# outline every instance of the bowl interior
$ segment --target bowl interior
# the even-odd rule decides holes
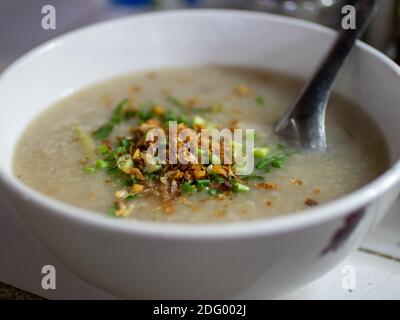
[[[0,164],[2,172],[12,177],[12,161],[14,148],[22,132],[38,113],[44,110],[52,103],[86,86],[120,74],[169,66],[179,66],[199,64],[213,64],[242,65],[267,69],[291,74],[305,78],[310,76],[334,39],[336,33],[325,28],[297,20],[257,13],[214,10],[182,11],[145,15],[103,23],[64,36],[40,47],[22,58],[5,72],[0,79]],[[398,68],[387,58],[360,42],[351,55],[336,84],[335,90],[358,104],[377,121],[389,144],[392,164],[400,157],[400,146],[397,142],[400,132],[398,121],[400,114],[396,101],[400,101],[400,76]]]

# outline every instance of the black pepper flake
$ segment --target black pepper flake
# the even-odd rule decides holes
[[[315,200],[310,198],[307,198],[304,203],[306,204],[304,205],[311,206],[317,206],[319,204],[318,201]]]

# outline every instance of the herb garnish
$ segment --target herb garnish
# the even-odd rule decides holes
[[[256,100],[257,105],[262,106],[265,104],[265,101],[263,97],[261,96],[257,96],[255,100]]]
[[[282,168],[284,164],[285,164],[289,156],[295,152],[293,151],[286,151],[282,145],[278,145],[278,151],[274,154],[269,154],[263,158],[256,164],[256,168],[264,171],[265,172],[270,172],[272,168]]]
[[[265,147],[257,147],[253,150],[256,160],[256,172],[249,175],[241,175],[239,163],[224,164],[223,154],[217,156],[212,153],[211,146],[209,152],[213,164],[161,164],[156,161],[148,161],[146,152],[151,143],[145,140],[149,128],[162,129],[167,136],[169,121],[177,121],[179,130],[189,128],[199,133],[204,129],[208,129],[213,126],[209,121],[197,115],[189,116],[182,110],[186,105],[174,96],[168,96],[167,101],[181,110],[166,109],[162,105],[152,102],[140,104],[138,109],[133,109],[127,99],[120,101],[111,115],[110,120],[93,133],[94,137],[98,140],[96,144],[84,134],[84,141],[94,150],[95,158],[92,166],[85,166],[84,171],[91,174],[101,171],[108,175],[108,182],[112,182],[121,189],[115,194],[115,205],[108,210],[110,215],[120,217],[128,216],[132,209],[131,202],[138,198],[153,195],[169,204],[182,195],[190,195],[194,193],[205,194],[213,197],[229,193],[247,193],[254,185],[253,181],[264,181],[264,174],[275,168],[282,167],[291,153],[286,150],[284,146],[279,145],[275,148]],[[116,126],[131,119],[133,120],[129,124],[129,136],[110,138],[109,137]],[[199,154],[202,155],[205,151],[199,146]],[[232,150],[238,146],[232,144]],[[169,205],[168,214],[172,210]],[[157,160],[156,155],[151,160]]]
[[[98,130],[96,130],[94,134],[95,138],[99,140],[103,140],[107,138],[111,133],[116,125],[121,123],[122,121],[126,120],[127,117],[135,115],[131,113],[127,115],[125,115],[126,108],[129,104],[129,103],[128,99],[123,99],[125,100],[120,101],[112,114],[110,121],[101,126]]]

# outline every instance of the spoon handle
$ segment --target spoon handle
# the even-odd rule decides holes
[[[302,93],[278,124],[276,130],[279,135],[294,142],[304,148],[308,149],[321,151],[326,149],[325,122],[325,113],[329,96],[338,72],[344,63],[357,39],[361,37],[366,30],[376,6],[376,0],[359,0],[356,4],[356,28],[344,29],[340,32],[333,46],[312,78],[303,89]]]
[[[356,17],[356,29],[343,29],[339,35],[331,50],[322,63],[313,79],[306,88],[306,90],[317,91],[329,91],[332,87],[337,74],[344,63],[357,39],[361,37],[366,30],[375,8],[375,0],[360,0],[357,8],[356,9],[357,14]]]

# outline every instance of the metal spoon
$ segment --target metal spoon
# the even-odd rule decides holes
[[[302,92],[295,102],[278,123],[275,130],[278,135],[289,143],[294,144],[304,149],[316,151],[323,151],[327,148],[325,129],[325,115],[327,104],[331,91],[333,85],[339,70],[345,61],[357,39],[362,36],[366,29],[376,8],[376,0],[360,0],[355,4],[356,12],[356,29],[343,29],[339,34],[336,41],[311,80],[307,83]]]

